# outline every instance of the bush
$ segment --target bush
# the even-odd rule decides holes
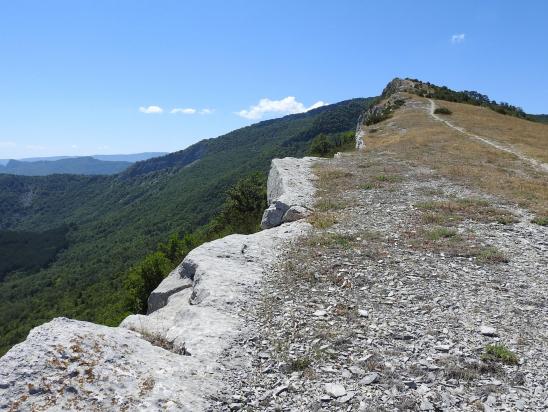
[[[548,226],[548,216],[535,216],[537,217],[533,218],[531,222],[541,226]]]
[[[485,351],[481,358],[485,362],[493,361],[497,361],[511,365],[515,365],[519,363],[518,357],[511,351],[502,344],[491,344],[486,346]]]
[[[127,288],[130,293],[130,300],[129,305],[133,312],[138,313],[145,313],[147,308],[147,301],[150,294],[161,282],[170,271],[172,267],[170,260],[161,252],[156,252],[145,257],[143,261],[130,270],[126,283]]]
[[[452,113],[452,111],[445,107],[439,107],[434,110],[435,115],[436,114],[451,115]]]
[[[348,132],[345,132],[327,135],[322,133],[318,135],[312,140],[310,145],[309,154],[322,157],[329,157],[340,151],[345,151],[354,149],[355,145],[355,134],[352,130]]]
[[[334,146],[329,140],[325,134],[321,134],[312,140],[310,147],[310,153],[322,157],[327,157],[334,150]]]

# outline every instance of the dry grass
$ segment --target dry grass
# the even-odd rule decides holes
[[[467,219],[485,223],[494,222],[502,224],[509,224],[518,222],[516,218],[512,213],[499,208],[491,207],[487,201],[482,199],[468,198],[458,198],[440,201],[428,201],[417,204],[416,207],[423,210],[423,223],[447,224],[456,223],[462,220]]]
[[[545,174],[535,169],[529,164],[508,153],[496,149],[469,138],[430,117],[426,109],[417,108],[397,111],[391,121],[397,126],[389,127],[384,123],[379,124],[378,128],[384,128],[376,133],[374,139],[366,139],[366,150],[363,155],[368,156],[368,151],[378,152],[389,151],[401,159],[416,165],[423,165],[435,170],[441,175],[457,182],[503,198],[530,210],[540,216],[548,216],[548,180]],[[485,131],[492,128],[492,134],[497,132],[497,123],[499,119],[502,125],[512,124],[513,130],[520,130],[523,126],[523,134],[513,137],[511,142],[516,144],[518,139],[523,153],[541,158],[540,153],[548,154],[548,127],[506,116],[499,115],[489,110],[474,106],[444,103],[453,111],[451,119],[456,119],[459,126],[465,127],[473,122],[478,129],[470,130],[488,135]],[[460,118],[472,115],[470,123],[460,123]],[[429,106],[426,100],[414,96],[414,98],[423,101],[425,107]],[[406,134],[399,133],[397,129],[407,129]],[[504,143],[511,143],[508,138]]]
[[[334,214],[330,212],[320,212],[316,211],[307,219],[315,228],[320,229],[326,229],[334,225],[337,221]]]
[[[457,103],[441,101],[435,101],[438,107],[442,105],[450,109],[452,112],[450,119],[451,123],[475,134],[480,135],[513,147],[523,153],[536,159],[544,162],[548,162],[548,125],[520,119],[510,116],[499,114],[490,109],[486,108]]]

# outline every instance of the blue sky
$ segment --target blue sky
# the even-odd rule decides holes
[[[473,89],[519,106],[532,113],[548,113],[548,1],[480,1],[298,1],[152,1],[136,0],[0,1],[0,158],[179,150],[203,138],[212,137],[257,121],[345,99],[379,94],[385,84],[395,76],[414,77],[458,89]]]

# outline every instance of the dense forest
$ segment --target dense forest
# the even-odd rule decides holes
[[[0,353],[6,352],[14,343],[23,340],[30,329],[57,316],[66,316],[115,326],[130,313],[146,310],[146,297],[151,288],[190,250],[203,242],[234,232],[250,232],[255,231],[265,203],[265,182],[271,159],[275,157],[300,156],[311,153],[326,155],[353,145],[353,133],[358,117],[375,99],[351,100],[319,108],[309,112],[266,121],[234,131],[218,138],[204,140],[182,151],[136,163],[120,174],[109,176],[54,175],[39,177],[0,175],[0,237],[3,241],[0,253],[5,260],[0,290]],[[33,242],[46,242],[50,246],[38,255],[12,254],[15,244],[32,246]]]

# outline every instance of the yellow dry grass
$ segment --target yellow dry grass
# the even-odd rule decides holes
[[[515,156],[479,142],[466,136],[431,118],[428,113],[429,101],[413,95],[412,99],[422,103],[423,107],[410,108],[406,107],[395,112],[392,118],[375,126],[379,131],[366,136],[366,156],[369,151],[389,151],[404,160],[436,170],[440,174],[461,184],[467,185],[501,197],[530,210],[540,216],[548,216],[548,180],[546,174],[534,168],[530,164],[519,159]],[[546,131],[548,127],[498,114],[484,108],[439,101],[437,105],[451,108],[454,114],[449,116],[458,126],[471,128],[473,132],[487,136],[497,135],[501,129],[501,142],[514,145],[526,154],[542,159],[547,149]],[[515,128],[516,133],[510,134],[510,127]],[[520,139],[521,133],[517,130],[523,130],[524,138]]]
[[[548,125],[521,119],[511,116],[499,114],[488,108],[480,107],[464,104],[435,100],[437,107],[447,107],[453,112],[450,116],[442,116],[456,126],[461,127],[474,134],[486,137],[494,141],[509,145],[526,155],[534,158],[543,162],[548,162]]]

